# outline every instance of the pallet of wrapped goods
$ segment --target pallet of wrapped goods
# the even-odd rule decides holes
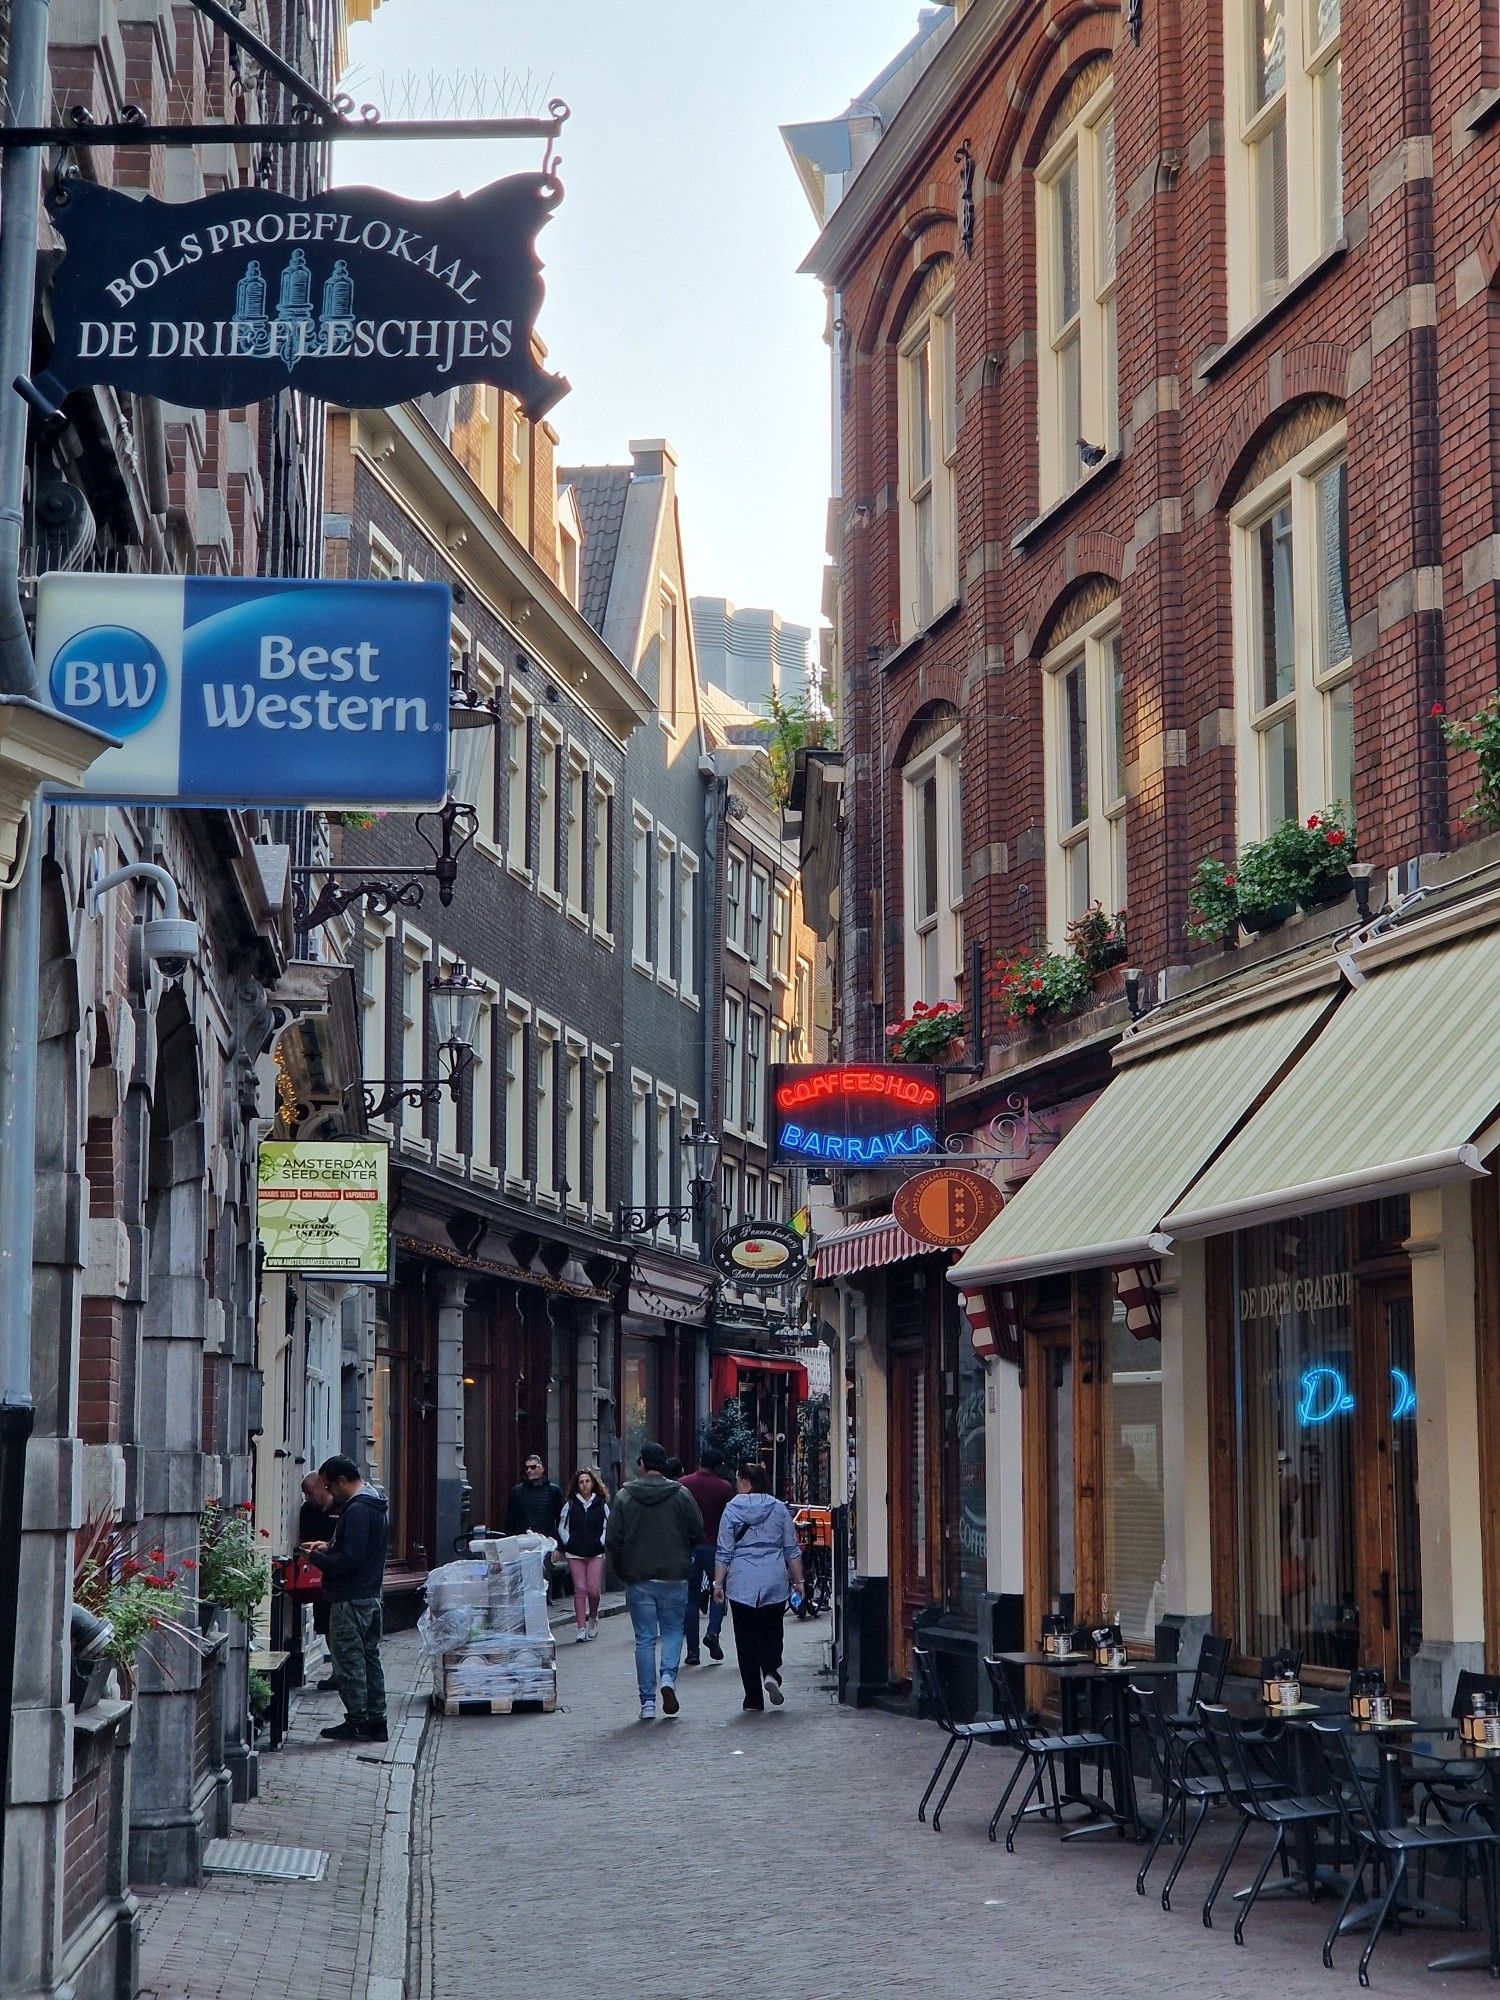
[[[556,1647],[546,1616],[544,1541],[528,1536],[484,1545],[484,1557],[446,1565],[428,1577],[426,1609],[419,1623],[419,1636],[433,1667],[433,1703],[449,1714],[556,1710]]]

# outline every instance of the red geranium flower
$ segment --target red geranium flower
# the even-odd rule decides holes
[[[195,1571],[198,1567],[198,1563],[194,1560],[190,1558],[185,1558],[181,1566],[184,1571]]]
[[[1226,873],[1223,884],[1227,887],[1231,887],[1235,886],[1236,878],[1233,874]]]
[[[248,1500],[237,1504],[237,1511],[248,1513],[253,1512],[253,1503]]]
[[[141,1563],[133,1558],[126,1558],[122,1564],[122,1576],[126,1578],[132,1578],[140,1574],[142,1569]]]
[[[1034,1016],[1037,1011],[1035,1003],[1028,1003],[1026,1009],[1028,1015]]]
[[[259,1531],[260,1537],[266,1539],[270,1538],[269,1530],[262,1528]]]
[[[1328,831],[1326,838],[1328,846],[1339,847],[1346,843],[1347,836],[1342,830],[1335,828]]]
[[[1308,828],[1315,831],[1320,826],[1320,819],[1319,815],[1315,813],[1309,817],[1306,823]]]
[[[1440,702],[1434,702],[1431,707],[1429,715],[1433,718],[1440,718],[1446,713],[1444,705]]]
[[[148,1556],[151,1561],[158,1563],[164,1561],[165,1557],[164,1549],[160,1548],[155,1548],[147,1552]]]

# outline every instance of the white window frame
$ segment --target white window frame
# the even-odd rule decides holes
[[[907,763],[902,772],[905,869],[905,992],[908,1012],[917,1001],[955,1000],[961,971],[963,874],[961,847],[960,731],[957,725]],[[931,910],[924,909],[925,885],[922,875],[925,846],[920,795],[929,780],[935,785],[935,821],[934,902]]]
[[[682,1096],[678,1106],[678,1158],[680,1162],[682,1201],[690,1210],[689,1219],[682,1234],[692,1246],[698,1246],[700,1209],[694,1205],[692,1183],[692,1161],[686,1144],[699,1114],[699,1105],[695,1100]]]
[[[681,662],[682,624],[678,596],[663,577],[659,583],[658,606],[658,672],[657,713],[660,726],[669,736],[677,734],[680,718],[679,681]]]
[[[726,856],[725,897],[725,939],[727,946],[743,958],[747,955],[745,942],[748,887],[748,856],[740,850],[730,846]],[[738,882],[738,897],[733,893]]]
[[[652,1147],[654,1186],[653,1203],[659,1208],[669,1208],[676,1203],[678,1145],[677,1096],[675,1089],[657,1082],[652,1117]],[[659,1243],[670,1244],[680,1233],[667,1217],[659,1221],[655,1235]]]
[[[1288,715],[1294,715],[1298,794],[1287,816],[1303,818],[1334,801],[1334,705],[1353,684],[1353,649],[1340,659],[1325,659],[1318,478],[1346,459],[1346,430],[1341,423],[1326,431],[1238,502],[1231,511],[1233,567],[1236,722],[1237,830],[1239,844],[1266,837],[1278,822],[1269,812],[1265,749],[1268,731]],[[1288,499],[1291,506],[1293,602],[1293,688],[1281,701],[1264,706],[1257,702],[1261,636],[1257,530]]]
[[[793,1036],[796,1046],[796,1060],[803,1062],[812,1061],[813,1023],[812,1015],[813,967],[811,960],[798,956],[795,963],[793,989]]]
[[[696,1008],[698,1004],[696,953],[697,949],[697,902],[699,867],[698,855],[683,846],[678,852],[678,993],[684,1003]]]
[[[1230,138],[1226,148],[1226,204],[1231,252],[1227,265],[1229,330],[1234,333],[1270,304],[1343,235],[1343,200],[1340,22],[1322,32],[1319,0],[1283,0],[1283,73],[1281,87],[1259,104],[1262,65],[1258,54],[1261,0],[1224,0],[1225,86]],[[1270,242],[1265,198],[1269,153],[1278,126],[1283,130],[1286,226],[1285,272],[1277,272],[1274,240]]]
[[[610,1182],[611,1127],[613,1115],[613,1057],[610,1051],[595,1045],[591,1052],[590,1077],[590,1200],[593,1221],[612,1227],[613,1215]]]
[[[462,1089],[457,1096],[449,1087],[446,1078],[437,1105],[437,1151],[439,1163],[457,1171],[464,1170],[465,1158],[461,1148],[461,1111]],[[457,963],[456,954],[440,948],[436,962],[436,977],[447,980],[454,971]]]
[[[677,845],[675,835],[659,823],[655,830],[653,862],[653,908],[654,956],[658,983],[669,990],[675,990],[673,935],[677,913],[676,871]]]
[[[745,1003],[743,996],[734,992],[726,992],[724,999],[724,1040],[725,1052],[724,1075],[724,1123],[727,1128],[740,1133],[743,1129]]]
[[[766,1214],[764,1219],[768,1221],[781,1221],[785,1219],[786,1209],[786,1191],[785,1182],[781,1176],[773,1173],[767,1175],[765,1185]]]
[[[903,641],[925,630],[949,609],[958,597],[957,528],[957,378],[955,348],[955,287],[950,263],[946,282],[912,315],[901,336],[898,349],[898,392],[900,627]]]
[[[562,1028],[559,1020],[538,1012],[535,1017],[535,1084],[536,1130],[534,1160],[534,1199],[538,1206],[557,1209],[561,1202],[555,1185],[557,1178],[557,1107],[561,1086],[559,1056],[562,1044]]]
[[[400,1004],[402,1012],[400,1044],[401,1082],[419,1083],[425,1074],[427,972],[432,956],[432,939],[404,925],[401,934],[401,975]],[[397,1127],[403,1148],[427,1151],[429,1143],[423,1133],[423,1108],[402,1101],[397,1108]],[[413,996],[412,979],[416,982]]]
[[[633,800],[632,810],[631,950],[633,967],[638,971],[649,976],[653,971],[650,953],[650,909],[652,892],[652,836],[654,823],[650,814]]]
[[[400,581],[403,575],[403,564],[401,556],[395,544],[377,528],[372,525],[369,530],[369,547],[368,574],[371,581]]]
[[[478,725],[483,741],[475,806],[479,817],[474,846],[497,862],[503,858],[497,776],[500,731],[487,721]],[[475,689],[486,702],[494,701],[501,686],[502,674],[499,663],[480,645],[472,652]]]
[[[790,886],[777,881],[772,888],[771,950],[772,971],[784,983],[790,979],[792,914],[792,900]]]
[[[766,1069],[769,1022],[765,1010],[752,1005],[746,1011],[744,1056],[745,1088],[744,1128],[751,1137],[761,1139],[764,1135],[765,1107],[767,1074]]]
[[[752,1222],[763,1222],[769,1219],[764,1210],[764,1176],[761,1170],[751,1166],[747,1162],[745,1172],[745,1200],[747,1219]]]
[[[1038,400],[1040,500],[1044,510],[1070,492],[1087,470],[1078,448],[1081,439],[1112,454],[1118,447],[1117,374],[1115,314],[1115,236],[1112,189],[1113,75],[1099,85],[1047,151],[1036,171],[1036,217]],[[1061,191],[1070,168],[1076,174],[1078,263],[1078,297],[1074,313],[1067,313],[1062,271],[1061,219],[1065,210]],[[1068,385],[1068,351],[1077,344],[1076,414]]]
[[[539,741],[536,760],[536,783],[538,814],[538,843],[536,865],[536,886],[539,894],[558,907],[562,907],[561,871],[565,849],[560,838],[561,792],[563,777],[563,731],[544,714],[539,721]]]
[[[389,1069],[388,1042],[388,1006],[389,948],[394,928],[392,919],[366,916],[363,923],[361,978],[361,1055],[363,1076],[385,1079]],[[388,1115],[371,1121],[384,1129],[389,1127]]]
[[[531,1191],[531,1181],[527,1173],[528,1042],[532,1013],[530,1003],[508,990],[505,996],[506,1044],[505,1151],[505,1184],[508,1191],[529,1198]]]
[[[630,1160],[630,1194],[627,1206],[639,1209],[648,1208],[651,1204],[648,1188],[651,1152],[651,1136],[649,1126],[651,1112],[652,1080],[648,1074],[632,1068],[630,1077],[631,1087]]]
[[[741,1163],[736,1160],[723,1160],[720,1166],[720,1199],[722,1204],[724,1227],[733,1227],[741,1218],[740,1186],[741,1182]]]
[[[596,770],[593,777],[592,798],[593,816],[591,846],[590,900],[594,935],[599,942],[612,946],[614,941],[611,901],[613,882],[613,828],[615,793],[613,782],[607,775]]]
[[[587,891],[586,874],[589,856],[589,764],[586,752],[579,746],[569,743],[566,764],[566,787],[563,804],[564,832],[563,851],[566,874],[565,893],[567,916],[586,927],[591,919],[585,904]]]
[[[480,979],[484,992],[477,1018],[473,1058],[468,1067],[469,1129],[468,1162],[472,1177],[493,1185],[500,1180],[499,1165],[495,1158],[494,1107],[494,1069],[498,991],[491,983]]]
[[[529,884],[532,879],[531,827],[531,767],[535,718],[534,705],[529,697],[512,687],[508,695],[506,757],[507,781],[506,821],[507,825],[507,865],[512,874]]]
[[[1045,708],[1045,805],[1047,852],[1047,931],[1055,949],[1065,949],[1067,925],[1097,900],[1112,915],[1126,908],[1126,811],[1123,744],[1118,746],[1113,671],[1123,657],[1120,647],[1120,605],[1115,599],[1043,660]],[[1069,686],[1075,672],[1084,695],[1084,813],[1078,821],[1071,818]]]
[[[746,952],[754,972],[763,979],[767,976],[768,963],[771,879],[768,870],[751,864],[746,919]]]
[[[569,1029],[563,1037],[563,1178],[568,1182],[567,1213],[582,1219],[588,1212],[584,1197],[584,1085],[590,1047],[586,1038]]]

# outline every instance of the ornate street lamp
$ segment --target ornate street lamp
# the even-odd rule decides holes
[[[440,905],[448,908],[453,900],[459,857],[478,832],[479,814],[473,805],[461,802],[474,796],[484,767],[486,745],[481,730],[499,723],[501,711],[498,694],[483,697],[475,685],[470,655],[465,651],[451,670],[449,707],[450,761],[448,795],[441,809],[414,814],[412,825],[434,859],[429,867],[389,867],[376,877],[354,867],[299,868],[293,871],[293,905],[295,922],[304,933],[319,928],[363,898],[371,915],[386,915],[397,907],[416,908],[422,904],[424,881],[436,881]],[[308,885],[314,876],[322,882],[316,898],[310,898]]]
[[[463,1077],[474,1058],[474,1042],[486,990],[473,980],[465,963],[459,960],[448,975],[432,982],[429,988],[437,1044],[438,1076],[429,1078],[365,1079],[361,1085],[366,1119],[385,1117],[400,1103],[419,1109],[440,1100],[445,1088],[457,1103]]]
[[[695,1118],[689,1132],[683,1135],[681,1142],[691,1167],[689,1203],[623,1208],[620,1212],[621,1233],[654,1231],[664,1224],[676,1231],[687,1223],[699,1222],[699,1244],[704,1242],[706,1231],[703,1225],[709,1197],[715,1184],[717,1160],[722,1139]]]

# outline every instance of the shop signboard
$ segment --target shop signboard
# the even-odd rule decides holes
[[[262,1142],[258,1160],[257,1224],[264,1271],[323,1274],[350,1281],[389,1282],[389,1144],[375,1141],[343,1140],[322,1142]]]
[[[451,596],[446,584],[51,573],[39,580],[36,660],[44,698],[60,713],[120,740],[91,766],[81,787],[88,797],[125,803],[283,807],[411,807],[439,805],[447,790]]]
[[[722,1231],[712,1245],[711,1260],[723,1276],[737,1284],[758,1287],[773,1287],[790,1282],[802,1274],[806,1266],[806,1250],[803,1238],[792,1227],[780,1222],[752,1221]]]
[[[262,188],[240,187],[183,204],[141,199],[81,180],[59,182],[47,204],[66,249],[49,293],[54,349],[36,384],[54,402],[85,385],[106,384],[191,408],[238,408],[292,389],[347,408],[385,408],[465,383],[485,382],[515,394],[528,417],[536,421],[567,391],[567,382],[540,369],[531,341],[544,290],[534,240],[561,196],[552,176],[523,173],[463,195],[422,203],[373,188],[334,188],[302,200]]]
[[[893,1200],[894,1218],[913,1239],[935,1248],[966,1248],[1001,1213],[1005,1199],[994,1183],[972,1169],[936,1168],[913,1177],[897,1190]]]
[[[937,1066],[905,1063],[860,1065],[775,1065],[771,1072],[773,1119],[771,1142],[773,1157],[780,1161],[878,1168],[930,1155],[936,1150],[942,1098]]]

